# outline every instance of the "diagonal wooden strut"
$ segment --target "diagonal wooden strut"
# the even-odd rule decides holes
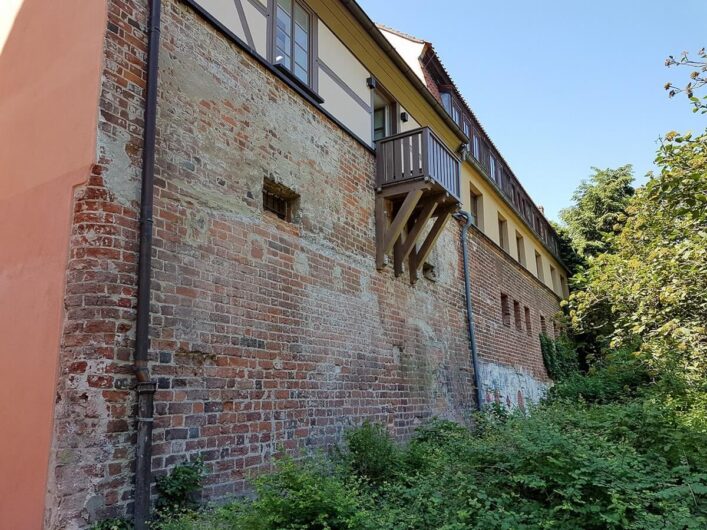
[[[410,281],[414,284],[418,278],[418,272],[420,268],[425,262],[434,245],[441,234],[444,227],[451,214],[454,212],[457,207],[456,205],[451,207],[446,208],[440,212],[436,220],[419,249],[413,248],[410,253],[409,260]]]
[[[389,226],[388,224],[389,216],[386,210],[386,201],[384,196],[380,193],[376,198],[376,265],[378,269],[382,269],[386,263],[386,255],[390,252],[416,207],[424,191],[422,185],[408,191],[401,205]]]
[[[430,218],[431,218],[439,204],[440,196],[431,197],[423,202],[422,210],[415,220],[413,225],[407,235],[400,251],[400,259],[401,263],[406,259],[416,242],[422,230]]]

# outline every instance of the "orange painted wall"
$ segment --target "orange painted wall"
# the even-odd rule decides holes
[[[63,310],[64,280],[70,231],[73,189],[86,180],[96,156],[97,115],[103,43],[107,14],[105,0],[3,0],[0,4],[0,363],[0,529],[39,530],[43,521],[52,426],[54,395]]]

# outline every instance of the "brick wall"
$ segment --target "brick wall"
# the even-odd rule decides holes
[[[473,228],[469,231],[472,296],[477,344],[481,366],[481,381],[485,402],[495,401],[506,405],[523,406],[525,401],[536,400],[541,397],[550,381],[543,364],[539,338],[541,331],[541,315],[545,319],[549,336],[553,333],[552,321],[560,309],[558,297],[507,253],[502,250],[480,231]],[[501,296],[507,295],[510,314],[506,324],[503,318]],[[516,327],[515,302],[520,310],[520,329]],[[526,307],[530,317],[530,330],[526,322]]]
[[[338,441],[344,429],[367,418],[383,423],[402,440],[421,422],[432,415],[468,422],[474,404],[466,326],[458,224],[450,222],[433,252],[438,281],[423,279],[411,287],[406,274],[396,279],[391,272],[374,270],[374,156],[178,0],[164,1],[160,76],[153,262],[151,369],[159,387],[156,395],[153,468],[158,475],[180,461],[201,456],[209,467],[204,496],[214,500],[243,492],[250,476],[269,467],[272,455],[282,449],[295,453]],[[131,509],[135,431],[134,380],[130,369],[134,342],[135,294],[145,49],[146,1],[110,0],[98,136],[99,161],[87,186],[77,189],[66,290],[64,336],[61,348],[54,438],[46,519],[48,528],[81,528],[100,517],[126,515]],[[539,306],[549,317],[554,298],[515,267],[483,236],[471,235],[479,347],[484,358],[501,364],[519,362],[538,378],[545,378],[536,340],[500,326],[500,287],[532,308],[535,323]],[[262,209],[262,184],[266,178],[288,187],[300,195],[298,212],[291,224]]]

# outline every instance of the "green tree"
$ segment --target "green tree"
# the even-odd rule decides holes
[[[625,215],[626,204],[634,194],[632,165],[626,165],[615,169],[604,169],[592,168],[594,172],[589,179],[582,182],[574,193],[572,198],[574,205],[560,211],[560,217],[571,240],[575,251],[583,258],[591,258],[610,250],[610,242],[613,236],[620,232]]]
[[[578,254],[573,245],[572,239],[566,227],[554,222],[550,222],[558,236],[558,246],[560,259],[567,266],[570,276],[571,277],[587,265],[586,260]]]
[[[656,163],[660,170],[638,193],[627,209],[628,216],[622,231],[609,240],[614,252],[601,255],[592,260],[584,278],[585,288],[570,296],[569,311],[573,327],[585,331],[588,326],[609,330],[613,345],[640,344],[640,349],[657,369],[678,369],[692,381],[704,380],[707,372],[707,133],[697,136],[668,133],[658,152]],[[597,306],[610,309],[598,318]]]

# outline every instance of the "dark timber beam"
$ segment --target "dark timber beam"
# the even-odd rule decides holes
[[[387,227],[383,245],[383,254],[387,254],[392,248],[412,214],[423,194],[421,188],[408,193],[389,227]]]
[[[418,268],[424,263],[441,233],[447,221],[451,215],[456,209],[456,206],[445,209],[437,218],[420,249],[416,254],[416,264]]]
[[[439,204],[439,196],[435,197],[431,197],[423,202],[422,210],[418,217],[414,221],[414,223],[408,234],[405,241],[402,245],[400,256],[400,262],[402,263],[408,256],[416,242],[422,230],[437,208]]]

